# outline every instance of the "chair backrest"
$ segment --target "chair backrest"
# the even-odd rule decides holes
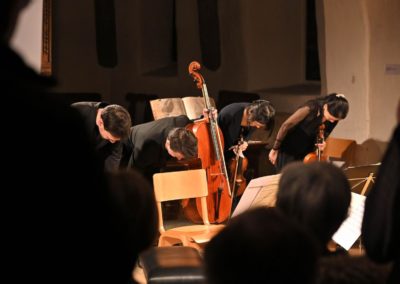
[[[202,203],[203,220],[204,224],[209,224],[207,209],[206,198],[208,194],[207,176],[204,169],[197,169],[193,170],[181,171],[158,173],[153,175],[153,181],[159,216],[159,225],[160,231],[164,231],[161,206],[161,202],[175,200],[194,198],[202,198],[201,205]]]
[[[208,195],[208,191],[206,174],[204,169],[194,169],[196,170],[180,171],[160,173],[157,173],[153,175],[154,188],[156,201],[159,202],[174,200],[193,198],[200,197],[205,197]]]

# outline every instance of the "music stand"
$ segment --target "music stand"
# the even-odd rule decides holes
[[[365,196],[367,192],[375,181],[376,176],[380,163],[376,164],[366,165],[362,166],[350,167],[344,169],[344,174],[345,173],[350,183],[351,189],[354,192],[358,193]]]
[[[365,196],[367,192],[375,181],[376,175],[379,169],[380,163],[375,164],[361,166],[349,167],[343,170],[347,177],[351,187],[351,191],[360,195]],[[358,235],[359,245],[358,243],[360,254],[363,250],[363,246],[361,240]],[[353,239],[352,238],[350,242],[352,246],[357,240]],[[361,209],[354,208],[350,208],[350,210],[357,211]],[[358,232],[353,227],[352,229],[353,233]],[[359,222],[362,222],[362,216],[360,221]],[[349,249],[351,246],[350,246],[345,249]],[[364,207],[362,204],[362,211]],[[361,223],[360,224],[361,229]]]

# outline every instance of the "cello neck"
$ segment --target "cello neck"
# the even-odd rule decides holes
[[[211,104],[211,103],[208,93],[207,87],[205,81],[203,81],[202,88],[201,87],[203,97],[204,99],[204,101],[206,109],[210,111],[214,109],[212,105]]]

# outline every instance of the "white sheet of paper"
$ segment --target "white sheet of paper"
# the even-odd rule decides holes
[[[251,208],[256,203],[260,203],[256,200],[263,199],[263,188],[267,190],[264,194],[268,194],[268,188],[268,187],[272,186],[277,188],[280,176],[280,174],[276,174],[278,175],[273,175],[265,176],[254,179],[251,180],[247,186],[241,198],[232,215],[234,217],[238,215]]]
[[[361,234],[361,229],[364,212],[364,208],[365,202],[366,197],[362,195],[352,192],[352,197],[349,211],[349,215],[334,235],[332,239],[338,244],[347,250],[349,250]]]
[[[272,179],[273,180],[276,179],[279,174],[275,175],[270,175],[257,178],[250,180],[249,185],[248,183],[247,188],[257,187],[261,187],[266,185],[270,183]]]

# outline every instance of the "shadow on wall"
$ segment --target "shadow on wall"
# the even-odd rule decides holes
[[[368,139],[361,144],[357,144],[355,154],[355,165],[365,165],[374,164],[376,163],[381,162],[385,149],[387,148],[388,142],[381,141],[372,139]]]

